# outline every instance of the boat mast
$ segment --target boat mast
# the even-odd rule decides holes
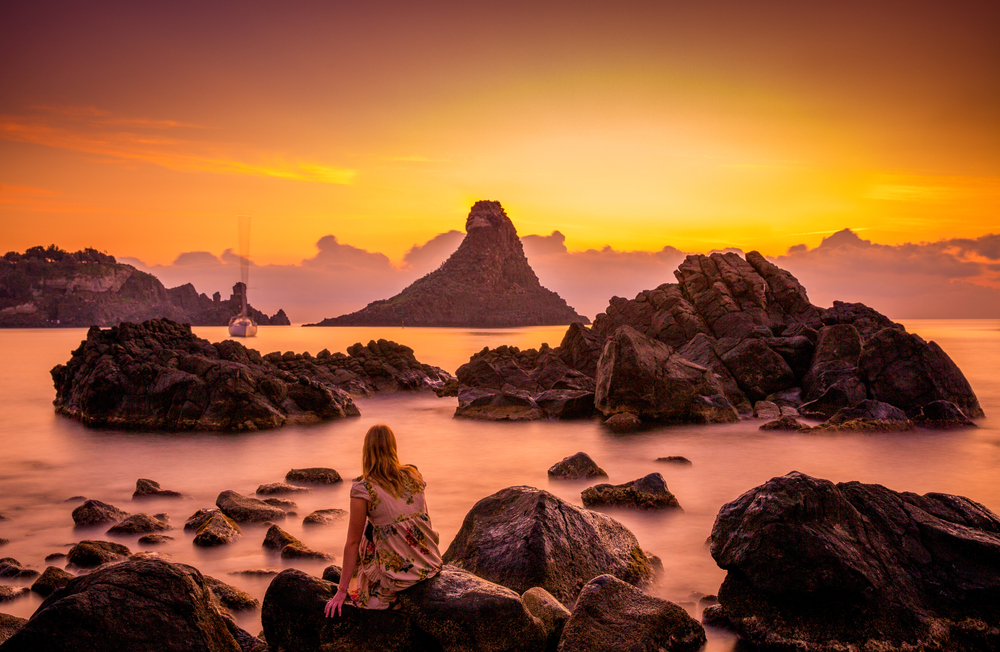
[[[250,235],[251,217],[248,215],[238,215],[241,276],[243,287],[241,299],[241,317],[247,317],[248,302],[247,299],[248,288],[250,243]]]

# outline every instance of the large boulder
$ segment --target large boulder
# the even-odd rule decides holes
[[[720,356],[722,361],[727,367],[745,395],[753,402],[763,400],[771,394],[795,386],[795,376],[790,366],[782,356],[775,352],[761,339],[746,339]]]
[[[584,586],[574,610],[564,626],[558,652],[602,652],[614,650],[628,650],[632,652],[697,652],[707,643],[705,629],[681,607],[673,603],[647,595],[633,586],[610,575],[602,575],[593,579]]]
[[[984,414],[977,398],[965,377],[947,354],[935,342],[927,342],[916,335],[892,328],[887,328],[880,331],[866,342],[858,362],[859,374],[866,383],[873,398],[900,407],[911,417],[916,416],[924,405],[939,400],[949,401],[959,407],[969,418],[982,418]]]
[[[276,576],[267,589],[261,609],[261,617],[265,638],[272,650],[322,650],[326,652],[417,652],[425,650],[441,650],[451,652],[541,652],[546,636],[541,622],[530,614],[517,594],[466,572],[447,566],[436,576],[400,593],[399,610],[365,610],[355,608],[348,600],[340,616],[324,617],[324,606],[337,590],[337,584],[307,575],[297,570],[287,570]]]
[[[667,345],[648,337],[627,325],[619,328],[607,341],[598,366],[595,405],[606,417],[621,412],[629,412],[649,421],[697,422],[702,423],[738,421],[738,414],[723,392],[716,378],[708,370],[683,358]]]
[[[741,415],[748,414],[752,411],[752,406],[732,373],[716,352],[716,340],[706,333],[699,333],[677,350],[678,354],[685,359],[708,369],[716,375],[725,395]]]
[[[495,390],[461,386],[458,395],[458,406],[453,416],[472,419],[494,421],[515,421],[536,420],[544,418],[545,414],[527,390]]]
[[[190,566],[149,559],[122,562],[72,580],[61,590],[48,597],[26,623],[3,644],[3,652],[81,652],[146,652],[151,649],[160,652],[242,652],[200,573]]]
[[[192,334],[190,326],[165,319],[154,319],[138,324],[126,322],[106,330],[93,327],[66,365],[57,365],[51,372],[56,389],[55,411],[91,426],[137,430],[204,430],[225,431],[273,428],[289,423],[311,423],[360,414],[348,393],[304,376],[295,377],[264,360],[257,352],[229,339],[214,345]]]
[[[660,473],[656,472],[640,478],[620,485],[600,484],[585,489],[581,495],[583,503],[587,508],[616,507],[646,510],[673,509],[680,509],[680,504],[668,488],[664,478]]]
[[[574,322],[568,328],[558,349],[560,357],[569,367],[577,370],[592,378],[596,378],[596,367],[603,349],[605,337],[590,329],[579,322]]]
[[[256,498],[245,496],[231,490],[220,492],[216,504],[222,513],[238,523],[255,522],[280,521],[286,518],[286,512],[278,507],[270,505]]]
[[[649,560],[630,531],[609,516],[575,506],[546,491],[524,486],[504,489],[477,502],[467,515],[460,530],[443,556],[444,561],[520,593],[537,586],[543,588],[565,604],[572,605],[585,582],[599,575],[609,573],[639,587],[652,581],[653,571]]]
[[[837,484],[794,472],[750,490],[720,510],[711,535],[711,552],[718,565],[729,572],[718,594],[724,613],[747,642],[773,649],[827,652],[838,650],[945,650],[963,652],[994,650],[1000,646],[1000,518],[981,505],[966,498],[944,494],[898,493],[881,486],[850,482]]]

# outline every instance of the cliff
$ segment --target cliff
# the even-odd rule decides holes
[[[435,271],[419,279],[392,298],[373,302],[360,311],[312,324],[320,326],[388,326],[473,327],[490,328],[565,324],[590,321],[577,313],[557,294],[543,287],[528,263],[515,228],[498,201],[478,201],[472,208],[466,222],[466,236],[454,254]]]
[[[212,298],[198,293],[191,284],[168,289],[154,276],[118,262],[111,256],[89,249],[70,253],[51,246],[46,249],[34,247],[23,253],[11,252],[0,258],[0,327],[22,327],[26,328],[112,326],[124,321],[139,322],[155,318],[165,318],[198,326],[227,325],[231,317],[240,311],[241,284],[237,283],[229,300],[223,300],[218,292]],[[282,310],[271,317],[251,308],[249,309],[260,325],[286,325],[290,323]]]

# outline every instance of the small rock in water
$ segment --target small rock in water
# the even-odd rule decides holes
[[[15,587],[3,585],[0,585],[0,603],[7,602],[29,595],[30,591],[27,587]]]
[[[286,475],[285,480],[290,483],[293,482],[315,484],[334,484],[342,481],[340,474],[332,468],[314,467],[315,468],[295,469],[291,469]]]
[[[802,423],[790,416],[783,416],[779,418],[761,425],[758,429],[763,430],[796,431],[806,431],[811,430],[810,426]]]
[[[46,597],[58,589],[63,588],[76,576],[55,566],[49,566],[35,582],[31,585],[31,591],[35,592],[43,597]]]
[[[263,499],[264,503],[287,510],[296,508],[299,506],[293,501],[288,499],[273,497]]]
[[[62,502],[66,503],[77,503],[84,502],[88,499],[84,496],[77,495],[79,496],[74,496],[67,499]]]
[[[292,544],[302,544],[299,540],[285,531],[277,525],[271,525],[266,534],[262,543],[262,547],[277,551],[279,551],[287,545]]]
[[[614,433],[621,434],[636,432],[642,428],[642,423],[638,416],[631,413],[623,412],[612,415],[604,421],[604,426]]]
[[[164,521],[150,516],[146,514],[134,514],[123,520],[109,529],[107,533],[113,535],[131,535],[149,533],[163,531],[173,529]]]
[[[75,524],[79,527],[98,525],[120,521],[126,518],[128,514],[122,510],[112,505],[96,500],[87,500],[84,504],[73,510],[72,515]]]
[[[136,488],[132,496],[133,500],[150,497],[182,497],[181,493],[174,491],[161,489],[159,483],[155,481],[147,479],[138,479],[136,483]]]
[[[584,452],[580,452],[565,458],[551,467],[548,471],[548,476],[553,479],[582,480],[598,477],[608,478],[607,473],[597,465],[591,457]]]
[[[196,545],[203,547],[213,547],[231,543],[242,537],[242,532],[238,524],[220,511],[213,510],[208,513],[207,518],[201,518],[193,542]]]
[[[668,456],[656,458],[655,462],[660,462],[673,463],[681,465],[692,465],[692,462],[688,458],[681,456]]]
[[[306,516],[303,521],[303,525],[326,525],[334,523],[346,518],[349,514],[346,510],[333,508],[317,510]]]
[[[227,516],[237,522],[256,522],[279,521],[287,518],[284,510],[267,504],[260,500],[255,498],[244,496],[232,490],[221,492],[216,501],[217,507]]]
[[[145,545],[157,545],[165,543],[174,539],[172,536],[156,534],[148,534],[138,539],[138,543]]]
[[[39,572],[35,570],[24,567],[19,561],[11,557],[8,557],[0,559],[0,578],[21,579],[30,579],[38,576]]]
[[[308,488],[292,485],[287,483],[271,483],[259,485],[255,493],[262,495],[269,495],[295,493],[306,493],[310,491]]]
[[[758,401],[754,406],[754,416],[759,419],[775,419],[781,416],[781,408],[773,402],[768,401]]]
[[[334,556],[328,553],[313,550],[301,543],[294,543],[284,546],[281,550],[281,557],[284,559],[307,559],[330,560],[334,559]]]
[[[282,569],[265,568],[261,569],[248,569],[240,571],[235,571],[228,573],[231,575],[242,575],[254,577],[267,577],[276,575],[283,571]]]
[[[622,507],[646,510],[665,509],[680,509],[680,505],[676,498],[669,490],[663,477],[660,473],[653,473],[641,478],[621,485],[601,484],[589,488],[583,491],[581,495],[585,507]]]
[[[78,568],[93,568],[106,563],[124,560],[131,556],[131,551],[124,545],[112,542],[102,541],[84,540],[73,546],[67,556],[67,563]]]
[[[0,545],[4,545],[9,543],[9,540],[4,538],[0,538]]]
[[[48,555],[44,558],[44,561],[49,562],[65,559],[68,556],[64,553],[58,552],[56,553],[52,553]]]

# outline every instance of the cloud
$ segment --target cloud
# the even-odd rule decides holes
[[[65,107],[37,106],[30,115],[0,115],[0,138],[11,141],[36,144],[54,148],[99,155],[114,160],[136,160],[178,171],[191,171],[269,177],[328,184],[351,184],[357,174],[356,170],[308,161],[289,161],[276,152],[248,152],[233,145],[192,138],[190,131],[205,128],[176,121],[117,116],[93,107]]]
[[[456,250],[464,238],[465,233],[455,230],[451,230],[445,233],[439,234],[422,245],[415,245],[408,250],[404,257],[404,269],[418,277],[422,276],[434,270]]]

